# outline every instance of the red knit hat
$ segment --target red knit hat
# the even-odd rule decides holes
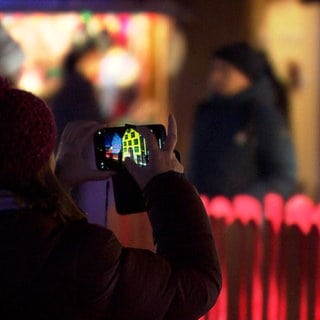
[[[56,135],[56,128],[54,118],[51,111],[44,101],[29,92],[10,87],[7,81],[0,77],[0,189],[2,184],[6,185],[6,181],[20,181],[30,178],[36,174],[49,159],[55,147]]]

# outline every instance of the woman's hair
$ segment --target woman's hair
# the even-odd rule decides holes
[[[48,161],[33,178],[21,181],[8,181],[4,188],[13,192],[21,204],[29,209],[34,210],[40,213],[47,214],[64,223],[71,221],[86,219],[86,216],[80,208],[75,203],[70,196],[61,185],[53,172]]]
[[[49,160],[54,150],[56,139],[56,127],[54,117],[51,110],[43,100],[29,92],[15,88],[12,88],[5,78],[0,77],[0,189],[9,190],[21,201],[24,207],[30,208],[53,216],[64,222],[71,220],[77,220],[85,218],[85,216],[72,200],[59,183],[50,167]]]

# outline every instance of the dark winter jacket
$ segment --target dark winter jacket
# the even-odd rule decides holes
[[[64,224],[59,223],[51,217],[42,213],[25,210],[12,210],[0,211],[0,319],[69,319],[112,319],[149,320],[168,319],[195,320],[215,303],[221,287],[221,275],[212,233],[204,208],[194,188],[182,175],[171,172],[154,177],[144,191],[144,195],[157,247],[157,254],[147,250],[123,248],[112,232],[102,227],[89,224],[85,220]]]
[[[282,116],[276,107],[274,92],[269,82],[264,78],[252,87],[233,97],[213,96],[199,106],[194,120],[193,137],[190,149],[190,162],[188,173],[190,179],[201,193],[211,196],[220,195],[231,197],[239,193],[246,193],[257,197],[261,199],[266,192],[276,192],[281,194],[285,197],[292,195],[296,188],[296,160],[293,146],[288,129]]]

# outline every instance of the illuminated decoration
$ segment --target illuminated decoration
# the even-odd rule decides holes
[[[23,89],[29,90],[48,100],[60,89],[63,81],[63,63],[66,56],[74,46],[81,46],[85,41],[106,33],[109,39],[109,47],[105,52],[84,58],[78,70],[91,82],[96,90],[101,114],[109,122],[115,125],[121,125],[125,123],[166,123],[169,111],[169,99],[168,86],[170,77],[175,76],[180,71],[186,48],[180,45],[183,41],[178,41],[182,36],[172,18],[163,14],[143,12],[130,13],[124,12],[107,12],[83,10],[79,12],[22,12],[0,13],[1,21],[12,37],[20,43],[27,57],[23,69],[22,77],[17,85]],[[135,91],[131,98],[126,100],[128,93]]]
[[[85,10],[78,12],[56,12],[52,13],[40,12],[24,12],[0,13],[1,21],[12,37],[20,43],[27,56],[24,66],[21,80],[18,86],[38,94],[44,98],[50,98],[60,87],[63,80],[63,74],[62,65],[65,57],[75,45],[80,45],[86,40],[105,32],[110,38],[108,50],[100,58],[92,55],[92,59],[103,59],[97,64],[87,58],[81,67],[81,71],[93,84],[97,90],[102,116],[111,117],[116,113],[121,89],[133,86],[137,89],[139,101],[130,111],[130,123],[145,122],[156,122],[165,123],[168,115],[168,83],[170,63],[176,60],[169,57],[175,55],[175,48],[170,40],[175,38],[176,27],[171,18],[162,14],[144,12],[130,13],[122,12],[118,13],[110,12],[103,13]]]
[[[208,312],[204,318],[208,320],[221,319],[255,319],[278,320],[297,319],[301,320],[320,319],[320,205],[315,205],[310,198],[302,194],[295,195],[286,201],[279,195],[274,192],[266,195],[262,203],[248,195],[237,195],[232,200],[220,195],[210,199],[202,194],[201,198],[210,218],[216,241],[224,281],[221,294],[214,308]]]
[[[213,216],[217,218],[221,218],[225,219],[228,224],[230,224],[234,221],[235,217],[232,203],[229,199],[223,196],[216,196],[210,200],[207,198],[205,203],[203,204],[206,206],[208,214]]]
[[[281,227],[281,224],[284,218],[284,200],[282,196],[278,194],[274,193],[270,193],[265,196],[264,201],[264,212],[266,221],[270,223],[275,232],[279,232]]]
[[[313,201],[307,196],[303,194],[297,194],[293,196],[285,202],[280,194],[270,193],[266,195],[262,204],[255,198],[249,195],[237,195],[231,200],[223,196],[218,196],[211,198],[202,195],[203,202],[210,217],[227,219],[228,223],[232,223],[237,219],[246,224],[252,221],[258,224],[264,223],[265,218],[274,228],[278,233],[282,224],[289,225],[287,226],[295,225],[303,232],[308,234],[313,226],[320,230],[320,205],[315,205]]]
[[[260,201],[253,197],[249,195],[240,195],[242,194],[235,196],[233,200],[233,204],[235,213],[235,217],[239,219],[243,224],[246,224],[253,220],[258,226],[261,223],[262,219],[262,207]]]
[[[82,20],[84,24],[88,24],[89,20],[90,21],[92,17],[92,12],[90,11],[84,11],[80,14],[81,20]]]
[[[121,29],[121,23],[117,15],[113,14],[108,14],[103,18],[103,22],[107,30],[109,31],[111,35],[115,35],[119,33]]]
[[[141,165],[145,165],[146,163],[146,156],[147,158],[146,150],[146,146],[145,141],[136,130],[132,128],[127,128],[122,138],[123,152],[123,159],[127,158],[128,157],[132,159],[137,163]]]
[[[103,59],[102,58],[99,79],[100,86],[113,88],[116,87],[127,87],[133,84],[138,80],[140,72],[140,67],[138,62],[136,58],[131,54],[127,51],[120,47],[114,47],[108,51]]]
[[[41,75],[41,70],[33,69],[31,69],[27,72],[22,74],[19,81],[19,86],[23,88],[28,91],[32,92],[35,94],[40,95],[41,93],[40,89],[42,85],[41,80],[43,77],[43,75]]]
[[[306,234],[308,234],[311,228],[313,221],[312,222],[313,215],[315,211],[315,205],[311,199],[305,195],[299,194],[294,196],[288,200],[285,206],[285,221],[286,225],[296,225]]]

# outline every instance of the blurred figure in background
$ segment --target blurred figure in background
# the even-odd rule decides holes
[[[105,32],[101,32],[94,37],[87,37],[85,41],[79,45],[76,45],[66,57],[63,66],[63,80],[61,88],[58,91],[49,101],[54,114],[59,138],[67,123],[78,120],[93,121],[102,123],[106,123],[106,119],[101,114],[96,90],[93,83],[98,73],[101,60],[110,44],[110,40],[108,36]],[[89,181],[79,185],[73,189],[73,197],[77,203],[88,215],[88,221],[102,225],[106,225],[106,205],[105,205],[107,189],[107,185],[106,181]],[[93,170],[96,166],[92,149],[90,162]]]
[[[24,55],[23,51],[20,46],[10,35],[0,22],[0,75],[8,80],[15,85],[18,81],[22,68],[24,60]]]
[[[107,35],[102,33],[93,38],[88,38],[83,44],[75,46],[65,58],[62,69],[63,75],[62,86],[55,95],[51,98],[50,103],[54,113],[58,130],[58,137],[68,122],[79,120],[105,121],[104,120],[99,110],[98,98],[92,82],[94,77],[98,72],[99,64],[105,51],[109,45]]]
[[[195,116],[192,141],[190,149],[190,164],[188,170],[189,177],[201,193],[211,196],[220,195],[231,197],[240,193],[245,193],[262,199],[267,192],[276,192],[287,198],[296,191],[296,158],[294,149],[286,122],[279,110],[279,96],[273,81],[269,76],[270,65],[266,65],[267,60],[263,54],[246,43],[237,43],[217,49],[212,56],[212,68],[209,81],[211,92],[209,97],[199,105]]]
[[[289,86],[284,82],[280,80],[275,71],[268,55],[265,51],[260,51],[261,56],[264,66],[264,74],[268,79],[271,83],[274,90],[275,101],[275,105],[284,118],[288,127],[290,128],[289,110],[290,106],[289,97]]]

